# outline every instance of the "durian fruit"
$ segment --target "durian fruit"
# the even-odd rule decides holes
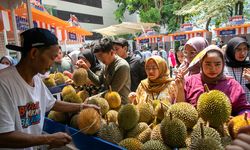
[[[109,110],[109,105],[106,99],[99,97],[94,97],[90,98],[87,102],[87,104],[92,104],[96,105],[100,107],[101,115],[104,116],[105,116],[105,115]]]
[[[182,120],[185,124],[187,128],[188,129],[192,129],[195,124],[197,123],[198,119],[198,113],[194,106],[188,103],[184,102],[178,102],[180,103],[176,103],[172,105],[171,105],[167,112],[169,116],[169,113],[172,113],[173,117]]]
[[[55,74],[56,73],[50,73],[49,76],[49,78],[53,78],[54,80]]]
[[[137,105],[137,107],[139,111],[140,115],[139,122],[145,122],[149,124],[153,120],[154,116],[154,111],[153,106],[149,103],[141,103]]]
[[[145,143],[145,142],[150,140],[151,132],[152,130],[149,126],[148,128],[138,135],[137,138],[140,142]]]
[[[239,115],[231,119],[228,125],[228,129],[230,134],[233,139],[237,137],[238,132],[240,128],[245,127],[250,125],[250,118],[247,117],[247,113],[243,113],[245,114]],[[250,135],[250,132],[249,133]]]
[[[76,86],[80,86],[84,85],[87,81],[88,77],[88,75],[87,71],[83,68],[79,68],[79,69],[74,70],[72,78]]]
[[[170,150],[172,149],[164,145],[162,141],[156,140],[151,140],[147,141],[147,142],[143,144],[142,149],[143,150]]]
[[[48,87],[52,87],[56,86],[56,84],[54,78],[47,78],[43,79],[44,84]]]
[[[76,129],[78,129],[78,122],[77,122],[79,114],[75,114],[74,117],[73,115],[70,121],[70,126]]]
[[[92,135],[98,132],[101,126],[101,117],[97,111],[93,108],[86,108],[82,110],[81,111],[78,117],[78,126],[81,132],[85,133],[86,134]]]
[[[68,85],[63,88],[61,93],[62,97],[64,97],[68,94],[72,93],[76,93],[75,89],[70,85]]]
[[[149,127],[147,123],[143,122],[138,123],[133,129],[132,129],[128,131],[126,137],[128,138],[133,137],[131,138],[136,138],[137,136]]]
[[[156,125],[153,129],[151,133],[150,139],[153,140],[157,140],[163,142],[163,140],[160,132],[160,128],[161,124],[157,124],[159,125]]]
[[[102,127],[99,131],[97,135],[99,137],[109,142],[117,144],[123,139],[123,135],[116,123],[112,122],[110,122],[103,126]]]
[[[120,107],[121,103],[121,98],[118,92],[112,91],[112,89],[110,85],[109,87],[109,91],[105,94],[104,98],[108,101],[110,108],[113,109]]]
[[[193,142],[190,146],[190,150],[223,150],[225,149],[221,146],[222,145],[215,140],[216,139],[210,138],[202,138],[198,139],[194,144]]]
[[[206,136],[204,131],[205,131],[203,127],[204,127],[202,123],[200,124],[200,128],[198,127],[196,128],[199,128],[199,134],[196,135],[200,135],[196,137],[198,138],[194,140],[192,138],[191,141],[192,141],[190,146],[190,150],[223,150],[223,147],[221,145],[220,140],[216,139],[210,136]]]
[[[73,103],[82,103],[82,99],[75,93],[72,93],[68,94],[63,97],[63,101]]]
[[[221,142],[221,138],[219,133],[214,129],[210,127],[204,126],[203,129],[204,137],[207,138],[212,138],[218,142],[219,143]],[[202,134],[201,136],[201,128],[198,124],[196,127],[197,128],[194,128],[191,134],[191,144],[201,138]]]
[[[49,118],[57,122],[61,123],[65,123],[66,121],[66,117],[65,113],[61,112],[54,111],[50,111],[48,115],[48,119]]]
[[[167,112],[171,104],[168,100],[162,100],[164,101],[160,101],[160,103],[158,103],[155,107],[155,111],[154,109],[155,113],[155,117],[156,116],[158,121],[162,121],[164,118],[165,113]],[[153,102],[154,104],[154,101]]]
[[[77,94],[82,100],[83,103],[89,96],[89,93],[85,90],[83,90],[78,92],[77,93]]]
[[[211,126],[215,128],[219,127],[221,125],[226,122],[229,118],[231,114],[232,109],[231,104],[229,99],[223,92],[216,90],[211,90],[211,91],[201,94],[199,98],[198,97],[197,107],[198,113],[201,118],[205,121],[208,121],[210,125]]]
[[[116,124],[118,116],[118,112],[114,110],[109,110],[106,114],[106,116],[109,122],[115,122]]]
[[[176,118],[172,118],[172,114],[170,113],[169,117],[166,117],[162,120],[160,129],[161,131],[161,135],[164,141],[164,143],[173,148],[178,148],[183,147],[185,146],[185,142],[187,135],[187,129],[185,125],[180,119]]]
[[[65,82],[64,76],[61,72],[57,72],[54,77],[54,78],[56,85],[64,84]]]
[[[128,150],[141,150],[143,145],[138,139],[134,138],[125,138],[127,139],[123,139],[120,143],[119,141],[119,146],[121,146],[127,149]]]
[[[136,107],[137,106],[135,106],[131,104],[125,104],[127,105],[123,105],[120,109],[118,113],[118,121],[119,127],[120,127],[125,130],[129,130],[135,127],[137,124],[139,120],[139,112]]]

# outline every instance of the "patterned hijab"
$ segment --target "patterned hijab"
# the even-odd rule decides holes
[[[205,38],[201,37],[194,37],[190,39],[189,39],[185,45],[184,48],[184,50],[187,45],[188,45],[194,48],[197,52],[197,54],[204,49],[209,45],[208,41]],[[190,68],[189,69],[189,73],[190,75],[199,73],[200,71],[200,66],[198,62],[197,64]],[[182,65],[180,66],[188,66],[190,62],[189,62],[185,59]]]
[[[235,57],[235,53],[236,49],[240,44],[245,43],[246,43],[248,48],[249,48],[249,46],[246,40],[247,39],[245,39],[241,37],[235,37],[231,39],[230,39],[227,45],[225,53],[226,65],[232,67],[238,68],[241,67],[250,67],[250,62],[245,60],[241,62],[236,60]]]
[[[156,63],[158,68],[159,68],[159,77],[157,79],[153,80],[148,79],[148,78],[141,81],[141,83],[143,87],[147,92],[152,93],[159,93],[166,88],[168,82],[170,82],[174,80],[169,76],[170,72],[169,67],[168,69],[166,61],[161,57],[159,56],[153,56],[149,58],[148,58],[145,63],[145,67],[146,67],[149,61],[152,60]]]
[[[209,46],[203,50],[207,51],[205,55],[202,58],[200,62],[201,66],[201,70],[202,70],[201,74],[201,78],[204,83],[212,84],[216,84],[218,81],[223,80],[227,77],[224,74],[224,69],[225,63],[223,54],[221,49],[215,45],[211,45]],[[203,72],[202,64],[204,60],[209,52],[215,52],[219,53],[220,58],[221,56],[222,61],[222,65],[223,65],[221,73],[216,77],[214,78],[210,78],[206,76]]]

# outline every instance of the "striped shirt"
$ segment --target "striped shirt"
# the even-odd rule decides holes
[[[248,88],[247,88],[245,84],[248,84],[249,83],[248,80],[246,80],[243,76],[243,69],[245,68],[241,67],[237,68],[233,68],[228,66],[225,66],[225,68],[224,72],[226,75],[234,77],[236,81],[238,81],[243,88],[246,93],[246,96],[249,103],[250,101],[250,92]]]

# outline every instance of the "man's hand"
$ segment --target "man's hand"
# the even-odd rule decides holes
[[[232,145],[228,145],[226,148],[226,150],[250,150],[250,126],[246,126],[248,127],[244,127],[239,129],[239,133],[237,137],[231,144]]]
[[[97,110],[98,112],[100,109],[101,108],[93,104],[86,104],[82,103],[81,105],[81,109],[89,108],[93,108]]]
[[[79,68],[83,68],[87,70],[89,69],[89,68],[86,63],[82,60],[81,59],[76,62],[76,66]]]
[[[54,148],[56,148],[64,146],[67,144],[69,144],[72,140],[72,139],[68,134],[61,132],[57,132],[57,133],[45,135],[46,141],[47,139],[47,144],[49,145],[49,149]]]

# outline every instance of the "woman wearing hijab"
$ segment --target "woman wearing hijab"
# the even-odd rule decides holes
[[[190,63],[197,54],[208,46],[209,44],[206,39],[205,39],[202,37],[195,37],[190,39],[189,39],[185,45],[184,44],[184,48],[183,53],[185,58],[183,63],[180,66],[178,70],[179,73],[185,73],[182,75],[186,74],[186,76],[193,75],[191,74],[196,74],[200,72],[200,64],[198,63],[195,65],[191,67],[186,71],[186,70],[189,66]]]
[[[182,97],[180,101],[185,101],[195,106],[200,95],[205,92],[204,85],[205,84],[209,85],[208,86],[209,90],[217,90],[221,91],[226,94],[229,98],[231,102],[232,106],[232,116],[234,116],[245,112],[246,111],[250,111],[250,104],[247,102],[246,97],[244,90],[240,84],[232,77],[231,76],[227,76],[223,73],[224,67],[225,66],[223,54],[220,48],[214,45],[210,45],[205,49],[206,53],[202,58],[200,62],[201,66],[201,73],[193,75],[190,76],[185,79],[185,83],[183,87],[179,86],[178,85],[178,90],[184,92],[185,93],[181,93],[186,97]]]
[[[145,68],[147,76],[147,78],[141,81],[136,91],[129,94],[129,97],[130,101],[134,101],[136,99],[138,103],[142,103],[148,100],[157,100],[155,99],[162,100],[168,100],[171,102],[176,99],[177,91],[176,92],[177,89],[173,80],[169,75],[170,71],[168,67],[167,66],[166,62],[162,57],[158,56],[153,56],[149,58],[148,58],[145,63]]]
[[[12,66],[15,65],[14,60],[11,56],[5,55],[7,56],[3,56],[0,60],[0,63],[8,66]]]
[[[247,99],[250,103],[250,92],[248,88],[247,89],[246,84],[249,84],[249,81],[245,78],[244,77],[244,68],[250,68],[250,64],[249,60],[247,60],[249,50],[249,46],[246,40],[247,39],[245,39],[241,37],[235,37],[228,41],[227,47],[225,53],[225,59],[226,63],[225,74],[230,76],[234,77],[235,80],[238,81],[245,91],[246,93]]]
[[[87,49],[83,50],[83,51],[79,53],[78,58],[78,60],[82,59],[87,64],[91,71],[95,73],[96,74],[101,71],[102,67],[101,63],[100,63],[90,49]]]
[[[102,69],[102,65],[101,64],[95,56],[90,49],[86,49],[81,52],[80,52],[78,56],[78,60],[83,60],[88,66],[92,72],[98,75],[100,75]],[[87,85],[85,85],[84,90],[85,88],[88,92],[90,97],[91,96],[95,95],[103,91],[104,90],[104,86],[95,86],[89,79],[89,84]]]

